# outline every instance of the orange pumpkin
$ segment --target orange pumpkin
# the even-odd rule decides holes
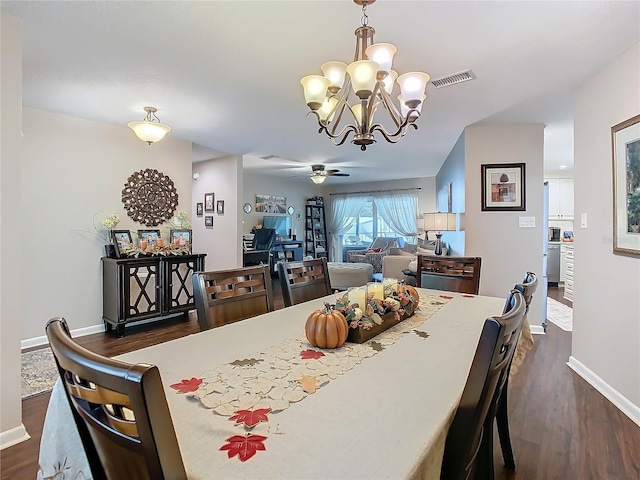
[[[306,337],[313,346],[321,348],[336,348],[343,345],[348,335],[348,324],[343,314],[337,310],[333,310],[329,304],[325,302],[325,309],[314,311],[308,318],[306,322],[305,329]]]
[[[419,300],[419,295],[417,291],[413,286],[405,284],[401,284],[403,285],[398,285],[398,290],[399,292],[403,292],[410,296],[412,299]]]

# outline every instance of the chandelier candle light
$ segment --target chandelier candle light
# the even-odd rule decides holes
[[[319,133],[324,131],[336,146],[343,144],[353,131],[352,143],[359,145],[362,151],[375,142],[374,132],[379,132],[389,143],[397,143],[407,132],[409,127],[418,128],[414,122],[419,117],[425,98],[426,83],[431,79],[428,74],[420,72],[409,72],[399,76],[391,67],[394,56],[397,50],[394,45],[386,43],[373,44],[375,30],[369,26],[366,7],[376,0],[353,0],[356,4],[362,6],[362,25],[355,30],[356,42],[354,61],[348,65],[339,61],[326,62],[320,67],[325,75],[308,75],[301,79],[307,104],[313,113],[317,116],[320,128]],[[387,111],[394,125],[395,131],[389,133],[382,124],[374,123],[374,117],[380,105]],[[401,94],[398,96],[400,111],[395,106],[390,96],[393,90],[395,81],[400,85]]]
[[[172,129],[168,126],[160,123],[159,118],[154,114],[158,110],[154,107],[147,106],[143,108],[147,114],[143,121],[131,122],[128,123],[128,127],[132,129],[138,138],[148,143],[149,145],[162,139]]]

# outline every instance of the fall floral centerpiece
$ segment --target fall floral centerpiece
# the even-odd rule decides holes
[[[348,341],[359,343],[366,341],[412,315],[419,304],[419,295],[414,287],[400,283],[393,288],[379,287],[369,288],[362,301],[354,301],[358,295],[350,295],[350,290],[337,297],[334,308],[344,315],[349,327]],[[381,296],[377,293],[382,290]]]

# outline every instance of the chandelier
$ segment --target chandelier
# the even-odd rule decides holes
[[[301,79],[306,102],[312,113],[316,115],[320,127],[318,133],[325,132],[334,145],[338,146],[343,144],[351,133],[353,133],[352,143],[359,145],[362,151],[375,142],[374,132],[379,132],[389,143],[396,143],[406,134],[410,127],[418,128],[414,122],[419,117],[425,98],[426,83],[431,79],[428,74],[420,72],[410,72],[400,75],[391,68],[394,54],[398,51],[394,45],[386,43],[373,44],[375,30],[368,25],[367,6],[376,0],[353,0],[356,4],[362,6],[362,25],[355,30],[356,42],[354,60],[350,65],[337,61],[326,62],[321,67],[324,75],[308,75]],[[390,133],[382,124],[374,122],[374,116],[380,108],[386,110],[394,125]],[[398,99],[400,109],[396,108],[391,96],[395,82],[399,83],[401,92]]]
[[[155,113],[157,109],[153,107],[147,106],[143,108],[147,114],[143,121],[133,122],[127,123],[128,127],[132,129],[138,138],[148,143],[149,145],[162,139],[167,133],[171,131],[170,127],[161,123]]]

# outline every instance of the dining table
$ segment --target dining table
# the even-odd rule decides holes
[[[506,298],[417,289],[421,300],[415,314],[362,344],[348,342],[332,350],[313,347],[305,338],[305,323],[311,312],[337,300],[335,294],[114,357],[127,362],[152,364],[158,366],[187,476],[192,479],[389,479],[439,479],[446,437],[466,381],[485,319],[502,313]],[[62,384],[58,379],[51,394],[41,440],[38,478],[74,479],[92,477]]]

